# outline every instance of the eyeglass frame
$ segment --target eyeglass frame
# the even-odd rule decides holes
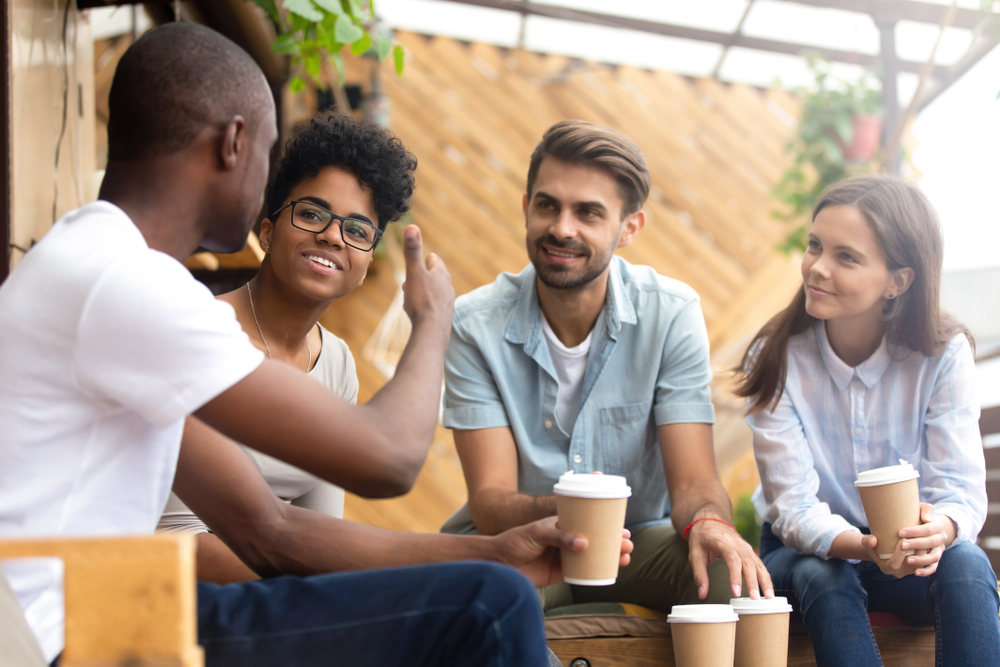
[[[375,248],[383,235],[383,231],[373,224],[357,218],[346,217],[335,214],[328,209],[310,200],[304,199],[292,200],[268,216],[274,223],[281,212],[290,207],[293,209],[290,218],[290,223],[297,229],[318,235],[326,231],[337,220],[342,240],[346,245],[363,252],[370,252]],[[299,203],[306,204],[327,212],[331,217],[330,221],[321,229],[317,231],[302,228],[294,223],[294,206]],[[366,249],[361,248],[347,241],[343,229],[343,222],[349,219],[374,228],[376,235],[371,247]]]

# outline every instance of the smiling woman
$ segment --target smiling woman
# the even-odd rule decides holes
[[[318,320],[333,300],[345,296],[362,283],[386,224],[398,219],[408,209],[413,190],[416,161],[397,138],[373,123],[356,121],[349,117],[325,114],[304,123],[290,139],[265,196],[271,212],[261,223],[260,240],[266,254],[257,275],[245,286],[218,297],[233,306],[238,320],[254,345],[271,357],[299,368],[352,403],[357,401],[358,383],[353,357],[344,342],[318,325]],[[173,493],[158,527],[162,530],[196,533],[198,579],[223,583],[257,578]],[[245,447],[245,451],[276,494],[285,501],[332,516],[342,517],[344,495],[341,489],[282,462]]]

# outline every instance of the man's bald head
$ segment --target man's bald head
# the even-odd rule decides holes
[[[109,102],[110,117],[108,125],[109,160],[139,160],[171,154],[184,148],[206,127],[223,125],[237,115],[243,116],[251,133],[256,132],[258,122],[267,117],[266,111],[273,103],[262,71],[244,50],[217,32],[193,23],[171,23],[149,31],[127,50],[118,65],[111,88]]]

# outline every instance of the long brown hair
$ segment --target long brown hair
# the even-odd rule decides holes
[[[890,272],[909,266],[915,273],[910,288],[885,304],[882,314],[887,341],[931,357],[939,355],[956,333],[963,332],[974,345],[970,331],[939,308],[939,298],[943,248],[943,240],[937,215],[927,198],[915,185],[896,177],[880,174],[868,174],[845,179],[827,188],[813,212],[812,219],[827,206],[853,206],[862,212],[873,230]],[[748,399],[748,411],[753,412],[774,407],[785,389],[788,339],[809,329],[817,319],[806,313],[805,289],[800,289],[787,307],[765,324],[755,336],[736,371],[743,376],[735,391],[737,395]]]

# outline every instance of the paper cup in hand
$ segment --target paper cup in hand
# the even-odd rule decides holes
[[[562,475],[554,488],[557,502],[558,524],[560,529],[579,534],[587,538],[588,546],[583,552],[561,551],[561,563],[564,581],[570,584],[596,586],[610,585],[615,582],[618,572],[627,501],[632,492],[624,477],[612,475],[590,474],[575,474],[571,471]]]
[[[733,598],[730,602],[739,617],[736,630],[734,667],[783,667],[787,665],[788,649],[789,615],[792,609],[783,596],[768,599]]]
[[[855,485],[860,495],[868,522],[871,534],[877,538],[876,550],[881,559],[888,559],[897,546],[900,530],[920,525],[919,493],[917,480],[919,473],[907,462],[900,460],[900,465],[874,469],[859,473]],[[906,554],[913,554],[912,550]]]
[[[737,622],[739,618],[732,605],[701,604],[697,605],[675,605],[666,619],[670,626],[676,667],[732,667],[734,663],[735,638]]]

